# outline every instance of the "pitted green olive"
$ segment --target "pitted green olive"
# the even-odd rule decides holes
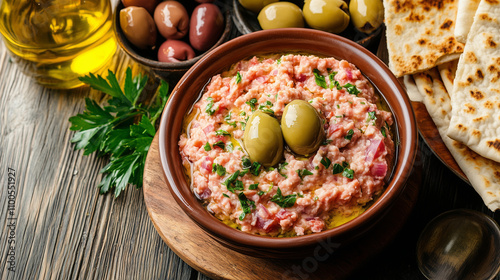
[[[304,155],[310,155],[316,151],[324,140],[325,135],[321,118],[315,108],[307,102],[303,100],[294,100],[285,107],[281,121],[282,132],[285,141],[291,150],[297,154]]]
[[[376,30],[383,22],[384,18],[384,9],[383,4],[381,0],[351,0],[349,6],[349,10],[353,24],[355,28],[362,32],[369,34]]]
[[[300,8],[296,5],[292,3],[288,2],[278,2],[267,5],[260,12],[258,16],[258,20],[261,27],[263,29],[285,28],[292,27],[304,27],[304,22],[302,12]]]
[[[261,111],[257,111],[251,116],[247,122],[244,134],[243,143],[246,150],[251,160],[252,161],[256,161],[267,167],[275,165],[280,162],[283,156],[284,145],[283,144],[283,137],[278,120]]]
[[[259,13],[262,8],[271,3],[273,3],[278,1],[280,0],[239,0],[239,3],[245,8],[257,14]]]
[[[334,33],[339,33],[345,30],[349,24],[350,18],[347,4],[342,0],[306,0],[303,9],[303,13],[306,23],[312,28]]]

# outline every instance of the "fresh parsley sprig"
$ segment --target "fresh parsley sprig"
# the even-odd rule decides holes
[[[160,116],[169,96],[169,87],[167,83],[162,81],[152,101],[148,102],[138,102],[149,78],[140,74],[132,78],[132,70],[127,68],[124,84],[122,89],[114,73],[109,70],[106,79],[99,75],[90,74],[80,78],[81,81],[110,96],[107,106],[102,107],[95,101],[88,98],[85,99],[86,107],[83,113],[69,118],[71,125],[70,130],[76,131],[71,140],[75,145],[75,149],[84,149],[84,156],[96,152],[101,156],[109,156],[110,161],[100,172],[105,174],[98,186],[101,195],[112,190],[117,198],[129,183],[139,188],[142,186],[144,166],[148,150],[156,133],[155,122]]]

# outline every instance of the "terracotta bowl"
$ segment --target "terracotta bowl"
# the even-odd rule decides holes
[[[151,69],[159,77],[172,82],[177,82],[184,73],[202,57],[211,50],[215,48],[224,42],[230,39],[232,33],[232,24],[229,6],[217,1],[213,3],[218,5],[224,15],[225,25],[222,35],[212,48],[205,52],[199,52],[195,50],[196,56],[192,59],[176,63],[159,62],[157,59],[157,54],[159,46],[166,40],[158,33],[156,45],[153,50],[142,50],[137,48],[128,41],[123,32],[120,26],[119,12],[125,7],[120,1],[116,8],[114,15],[113,26],[116,38],[119,45],[129,56],[139,63]],[[189,15],[197,4],[194,0],[183,1]]]
[[[361,46],[345,38],[320,31],[309,29],[274,29],[276,30],[259,31],[238,37],[220,46],[201,58],[181,79],[174,89],[162,117],[159,132],[159,146],[161,161],[167,184],[174,198],[187,215],[208,234],[223,245],[239,252],[258,257],[290,258],[301,257],[312,252],[322,244],[336,244],[336,246],[344,246],[362,236],[388,212],[405,188],[405,183],[412,169],[417,149],[417,134],[415,118],[408,98],[398,81],[382,61]],[[356,65],[361,71],[383,95],[394,115],[396,130],[395,141],[400,141],[396,147],[396,160],[392,175],[382,195],[363,214],[349,222],[335,228],[303,236],[279,238],[249,234],[225,225],[206,210],[192,192],[182,166],[178,143],[183,124],[183,118],[200,96],[203,88],[213,75],[220,73],[230,65],[253,55],[297,51],[323,56],[330,56],[340,59],[344,59]]]

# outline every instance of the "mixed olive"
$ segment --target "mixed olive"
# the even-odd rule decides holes
[[[303,1],[299,0],[280,1],[276,0],[239,0],[240,4],[245,8],[257,14],[257,19],[262,29],[268,29],[288,27],[303,27],[304,23],[309,27],[337,34],[343,32],[351,22],[357,30],[366,34],[370,34],[377,30],[383,22],[384,16],[384,12],[382,0],[307,0]]]
[[[132,45],[141,50],[152,50],[157,52],[157,59],[161,62],[178,62],[194,58],[197,52],[204,52],[211,48],[221,37],[224,27],[224,17],[218,6],[212,3],[215,0],[197,0],[187,7],[190,1],[182,1],[168,0],[162,2],[158,0],[121,0],[125,8],[120,10],[119,18],[120,26],[125,36]]]
[[[255,112],[247,121],[243,139],[243,143],[249,156],[252,161],[256,161],[267,167],[275,165],[280,162],[283,156],[284,146],[285,143],[293,153],[303,156],[309,156],[315,152],[324,141],[325,135],[322,119],[314,107],[304,100],[295,100],[285,106],[281,121],[281,126],[277,119],[262,111]]]

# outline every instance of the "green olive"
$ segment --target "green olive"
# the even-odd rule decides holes
[[[296,5],[292,3],[288,2],[277,2],[268,5],[263,8],[258,15],[258,20],[260,25],[262,29],[286,28],[291,27],[304,27],[304,22],[302,12],[300,8]]]
[[[244,146],[251,160],[252,161],[256,161],[267,167],[275,165],[282,160],[284,147],[282,134],[278,120],[261,111],[257,111],[251,116],[247,122],[244,134],[243,141]]]
[[[281,121],[281,125],[284,139],[290,149],[296,154],[308,156],[316,151],[324,140],[325,135],[321,118],[319,114],[314,107],[304,100],[295,100],[285,106],[285,107]]]
[[[303,8],[303,12],[306,23],[312,28],[334,33],[339,33],[345,30],[349,24],[350,17],[348,11],[348,5],[342,0],[306,0]]]
[[[271,3],[273,3],[278,1],[280,0],[239,0],[239,3],[245,8],[257,14],[261,11],[262,8]]]
[[[351,0],[349,6],[349,10],[353,24],[355,28],[362,32],[369,34],[376,30],[383,22],[384,18],[384,9],[383,4],[381,0]]]

